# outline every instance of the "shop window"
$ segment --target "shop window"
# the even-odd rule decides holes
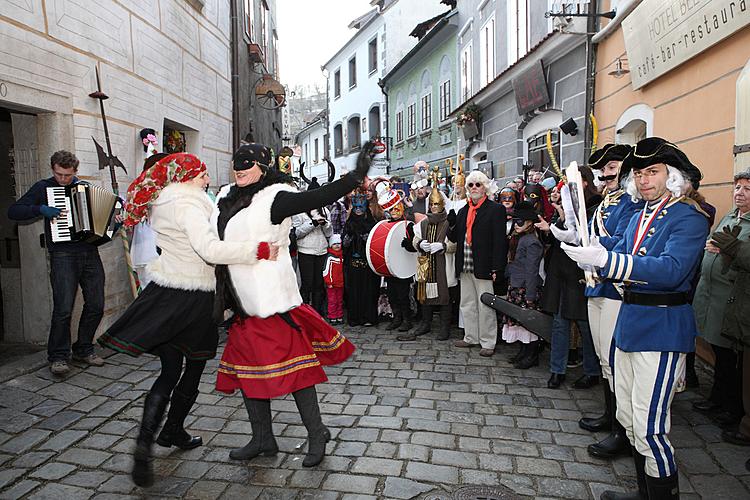
[[[552,166],[552,162],[546,144],[546,132],[528,139],[527,143],[528,153],[528,164],[536,170],[544,171],[550,171],[545,175],[554,174],[554,170]],[[559,132],[553,131],[551,135],[552,148],[554,152],[555,158],[559,160],[560,156],[560,141]]]

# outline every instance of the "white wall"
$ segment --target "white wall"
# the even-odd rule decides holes
[[[317,177],[321,184],[327,177],[327,163],[323,160],[329,154],[324,148],[325,131],[322,119],[310,127],[302,131],[298,136],[298,144],[301,148],[303,154],[300,158],[300,162],[305,162],[305,174],[307,178]],[[319,149],[319,158],[317,164],[315,161],[314,149],[315,139],[318,139]]]

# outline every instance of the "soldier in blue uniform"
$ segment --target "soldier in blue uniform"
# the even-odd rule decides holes
[[[684,377],[686,353],[693,351],[697,332],[692,308],[688,302],[693,275],[703,250],[709,229],[708,217],[694,201],[684,195],[701,180],[701,173],[677,147],[663,139],[654,137],[640,141],[623,162],[623,168],[632,170],[624,184],[628,195],[645,201],[645,206],[633,216],[622,237],[610,251],[594,238],[590,247],[561,246],[571,258],[584,266],[594,266],[600,276],[623,284],[623,299],[614,332],[615,347],[613,373],[615,390],[618,402],[617,418],[625,428],[632,448],[638,482],[638,491],[624,494],[608,491],[602,494],[601,499],[664,499],[679,498],[678,477],[674,451],[668,436],[671,424],[670,406],[679,380]]]
[[[631,450],[624,427],[616,419],[616,398],[614,393],[610,363],[610,357],[613,352],[612,338],[619,311],[622,303],[622,298],[610,281],[599,280],[595,287],[587,287],[585,293],[588,298],[588,315],[595,349],[600,361],[602,375],[607,382],[602,384],[605,404],[605,411],[602,416],[595,418],[583,418],[579,420],[579,427],[592,432],[611,430],[610,434],[600,442],[588,446],[589,454],[596,457],[609,459],[629,455]],[[642,208],[643,201],[634,202],[621,186],[621,181],[630,172],[625,168],[621,168],[623,160],[631,152],[632,146],[621,144],[607,144],[589,157],[589,166],[594,170],[599,170],[599,180],[604,183],[604,198],[590,222],[590,233],[598,237],[600,243],[608,250],[612,250],[617,242],[622,238],[633,214]]]

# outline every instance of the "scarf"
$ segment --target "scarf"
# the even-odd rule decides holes
[[[162,189],[173,182],[188,182],[206,170],[206,166],[197,156],[187,153],[175,153],[162,158],[149,168],[143,171],[128,187],[127,195],[125,226],[132,227],[147,219],[149,206],[159,195]]]
[[[487,199],[486,195],[475,204],[471,198],[468,199],[468,212],[466,226],[466,235],[465,239],[468,245],[472,245],[472,232],[473,226],[476,216],[477,211],[483,204]]]

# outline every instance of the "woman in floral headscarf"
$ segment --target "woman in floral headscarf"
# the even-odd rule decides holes
[[[209,263],[234,264],[249,264],[261,259],[275,258],[276,248],[249,242],[222,242],[208,220],[214,206],[204,190],[210,184],[206,167],[196,156],[185,153],[176,153],[165,157],[144,172],[129,186],[125,224],[131,227],[148,218],[161,254],[147,266],[152,281],[123,314],[98,340],[101,345],[132,356],[147,352],[157,355],[161,362],[161,372],[145,399],[143,416],[134,454],[133,480],[139,487],[152,484],[151,451],[153,439],[171,396],[172,401],[166,423],[157,441],[161,445],[192,449],[202,444],[201,437],[191,437],[183,428],[184,421],[198,394],[198,385],[207,360],[215,356],[218,343],[217,327],[212,318],[215,283],[214,269]]]

